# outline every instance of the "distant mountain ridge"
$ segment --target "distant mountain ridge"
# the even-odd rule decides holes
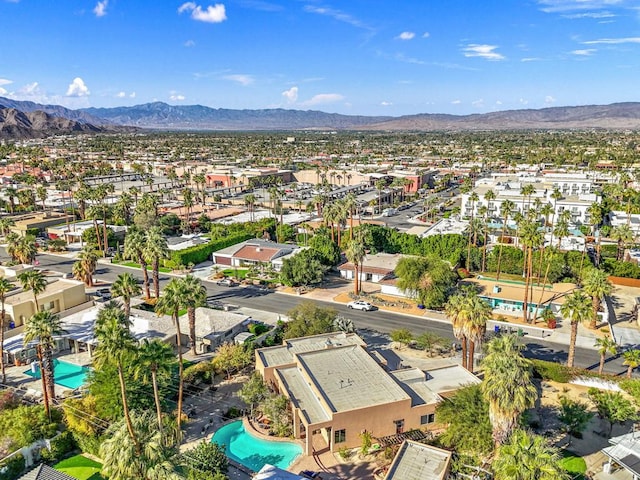
[[[165,130],[221,130],[233,131],[318,130],[443,131],[589,129],[640,130],[640,103],[632,102],[598,105],[551,107],[540,109],[509,110],[482,114],[459,115],[443,114],[421,114],[396,117],[388,116],[368,116],[346,115],[310,110],[272,109],[242,110],[215,108],[199,105],[171,105],[161,102],[156,102],[127,107],[71,109],[56,105],[42,105],[31,102],[23,102],[0,97],[0,107],[8,107],[27,112],[39,110],[85,124],[100,126],[127,126]]]
[[[97,133],[103,131],[101,128],[93,125],[51,115],[43,111],[25,112],[12,108],[0,108],[0,139],[31,138],[37,138],[49,135],[75,133]]]

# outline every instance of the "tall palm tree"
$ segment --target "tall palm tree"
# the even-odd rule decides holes
[[[118,374],[123,411],[128,433],[137,453],[141,454],[141,446],[134,431],[129,408],[124,375],[124,365],[128,364],[131,358],[135,343],[128,329],[124,328],[126,321],[123,310],[115,309],[102,309],[103,315],[99,315],[96,321],[95,334],[98,344],[95,350],[94,360],[96,368],[101,368],[108,363],[115,362]]]
[[[345,211],[348,212],[349,222],[349,238],[353,240],[353,222],[354,212],[357,207],[357,200],[354,194],[351,192],[344,197],[344,203],[343,203]]]
[[[515,208],[515,204],[510,200],[505,200],[500,206],[500,212],[503,220],[501,236],[501,239],[499,243],[499,250],[497,264],[497,268],[496,281],[499,281],[500,277],[501,269],[501,263],[502,253],[504,238],[506,231],[508,221]]]
[[[37,296],[45,291],[48,283],[42,272],[34,270],[29,270],[18,274],[17,278],[25,291],[32,291],[34,296],[35,312],[39,312],[40,310]]]
[[[468,344],[466,335],[467,331],[465,327],[467,318],[465,310],[466,306],[466,299],[464,294],[458,293],[450,297],[444,307],[446,315],[450,320],[452,324],[453,333],[457,340],[460,342],[462,351],[462,364],[463,368],[467,368],[467,358]]]
[[[255,195],[256,194],[250,193],[244,197],[245,204],[247,205],[250,215],[250,221],[253,222],[254,220],[254,207],[257,199]]]
[[[149,278],[147,268],[148,263],[145,254],[145,248],[146,238],[144,233],[136,228],[130,228],[125,238],[124,247],[124,257],[138,262],[141,267],[143,275],[143,287],[145,291],[146,298],[150,299]]]
[[[501,445],[494,460],[491,465],[495,480],[566,480],[570,478],[560,462],[561,458],[557,448],[551,446],[544,437],[521,430],[515,430],[505,445]]]
[[[537,222],[525,218],[522,223],[521,230],[522,242],[525,254],[524,257],[525,287],[523,303],[523,319],[525,322],[529,322],[529,293],[530,285],[532,288],[533,253],[533,249],[539,247],[543,240],[541,232],[539,231]]]
[[[562,317],[570,321],[571,328],[569,349],[567,362],[567,366],[572,367],[574,366],[576,344],[578,328],[578,324],[583,322],[590,318],[592,311],[590,298],[580,290],[576,290],[569,295],[565,297],[565,301],[560,307],[560,312]]]
[[[354,238],[348,241],[345,251],[346,258],[354,265],[354,291],[355,295],[358,295],[360,291],[360,267],[366,256],[366,250],[364,242],[361,235],[356,235]]]
[[[156,312],[161,315],[170,315],[176,328],[176,342],[178,354],[179,381],[177,413],[176,419],[177,429],[180,435],[180,427],[182,419],[183,385],[182,337],[179,319],[179,311],[183,304],[183,297],[185,293],[182,282],[178,279],[173,278],[165,287],[163,291],[163,295],[159,298],[156,307]]]
[[[554,227],[553,233],[558,240],[557,249],[560,250],[561,246],[562,239],[570,235],[569,227],[570,211],[568,210],[563,210],[558,216],[557,222]]]
[[[593,315],[588,327],[594,330],[597,326],[598,318],[598,314],[601,305],[602,299],[606,296],[611,294],[613,290],[613,285],[608,279],[607,273],[601,270],[594,268],[589,268],[584,276],[582,283],[583,291],[592,298],[593,310]]]
[[[161,259],[169,258],[169,252],[166,239],[163,234],[160,227],[153,227],[147,232],[144,250],[144,254],[151,264],[152,268],[152,275],[154,286],[155,298],[159,298],[160,296],[159,271]]]
[[[589,223],[591,226],[591,235],[595,237],[597,228],[603,221],[603,208],[601,203],[597,202],[592,204],[588,207],[587,212],[589,216]],[[599,266],[601,245],[601,235],[598,235],[596,249],[595,264],[597,268]]]
[[[618,247],[616,257],[618,261],[622,260],[624,256],[624,252],[627,244],[633,241],[634,236],[632,231],[629,225],[620,225],[615,227],[611,230],[610,237],[617,242]]]
[[[473,292],[465,297],[467,308],[467,312],[464,329],[465,329],[468,342],[468,356],[467,367],[469,371],[473,372],[474,368],[474,363],[475,347],[482,342],[486,333],[487,322],[491,319],[492,308],[486,301],[478,296],[477,293]]]
[[[640,364],[640,350],[636,349],[630,349],[623,352],[623,359],[624,357],[623,365],[627,365],[627,375],[626,373],[627,378],[631,378],[632,373],[633,369],[637,368]]]
[[[189,334],[192,354],[196,356],[196,308],[206,305],[207,291],[200,280],[192,275],[188,275],[180,280],[183,291],[182,302],[182,306],[187,308],[187,312],[189,327]]]
[[[38,359],[40,366],[43,390],[47,413],[49,412],[49,404],[55,397],[53,350],[55,343],[54,337],[63,333],[59,317],[49,311],[43,311],[34,314],[25,325],[24,336],[24,345],[26,346],[33,341],[37,342],[36,349]]]
[[[93,246],[89,244],[84,246],[78,256],[78,260],[73,264],[73,272],[75,277],[79,280],[84,282],[87,286],[91,287],[94,285],[93,280],[93,276],[96,270],[98,257]]]
[[[516,335],[504,335],[493,338],[487,345],[487,353],[482,363],[484,370],[484,377],[481,387],[483,394],[489,405],[489,414],[493,432],[493,438],[497,447],[505,443],[518,424],[520,417],[525,411],[534,406],[537,396],[537,390],[532,381],[532,373],[531,362],[522,356],[521,351],[523,347],[519,343]]]
[[[2,383],[6,384],[6,377],[4,357],[4,344],[5,322],[5,305],[6,295],[14,288],[13,284],[3,277],[1,277],[0,280],[0,367],[2,378]]]
[[[162,420],[162,412],[158,384],[158,376],[170,376],[176,360],[172,347],[168,344],[157,339],[152,341],[145,338],[136,352],[134,374],[134,378],[137,380],[141,379],[144,383],[151,381],[153,388],[159,430],[162,432],[163,427]]]
[[[131,300],[132,298],[141,294],[142,290],[138,283],[137,279],[130,273],[126,272],[118,275],[118,276],[111,286],[111,292],[114,297],[122,297],[124,308],[124,313],[128,321],[130,317]]]
[[[521,187],[520,194],[524,196],[527,199],[526,208],[523,207],[523,213],[525,216],[529,216],[530,206],[532,196],[536,191],[535,187],[531,184],[526,184]]]
[[[607,335],[601,338],[597,338],[594,345],[597,349],[600,356],[600,360],[599,365],[598,374],[602,374],[607,353],[608,354],[616,356],[617,352],[617,345],[613,339]]]
[[[173,460],[177,454],[175,432],[171,432],[166,429],[161,431],[157,428],[154,416],[151,412],[134,412],[132,416],[131,424],[121,421],[113,424],[107,431],[107,439],[100,446],[100,456],[103,461],[102,473],[111,480],[154,480],[158,479],[175,480],[185,479],[176,473],[176,466]],[[135,433],[132,440],[131,431]]]
[[[472,192],[469,197],[469,201],[471,202],[471,211],[469,224],[468,241],[467,255],[466,264],[466,269],[471,272],[471,247],[474,231],[474,224],[473,219],[474,221],[475,202],[477,202],[479,198],[476,192]]]

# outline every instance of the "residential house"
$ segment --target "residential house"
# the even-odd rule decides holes
[[[360,280],[368,282],[379,283],[384,279],[392,277],[398,262],[405,256],[401,254],[378,253],[373,255],[367,255],[359,267],[359,272]],[[341,277],[351,281],[355,278],[355,268],[353,262],[346,262],[338,266]]]
[[[406,439],[395,456],[393,461],[388,470],[384,480],[443,480],[447,478],[450,470],[452,456],[452,452]]]
[[[254,265],[270,264],[277,270],[282,267],[281,261],[276,260],[301,250],[297,245],[289,244],[282,244],[260,239],[251,239],[223,249],[215,252],[211,255],[215,264],[233,267],[246,267]]]
[[[366,430],[375,438],[399,434],[408,430],[435,427],[435,406],[446,395],[466,384],[480,382],[476,377],[458,365],[425,372],[416,368],[388,372],[369,352],[364,341],[359,336],[340,332],[286,340],[282,346],[256,349],[256,369],[263,377],[265,381],[292,402],[294,438],[304,439],[305,454],[311,454],[314,441],[323,441],[332,453],[343,447],[354,448],[361,444],[359,433]]]
[[[608,462],[604,464],[602,473],[599,473],[593,478],[631,480],[640,480],[640,433],[633,430],[633,432],[608,439],[611,445],[601,450],[608,458]]]
[[[44,233],[47,228],[64,222],[67,217],[68,216],[64,213],[48,211],[47,212],[31,213],[21,215],[13,216],[14,225],[10,227],[12,231],[22,236],[32,233]]]

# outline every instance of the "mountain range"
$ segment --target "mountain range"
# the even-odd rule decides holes
[[[60,123],[50,126],[52,131],[68,128],[71,132],[85,129],[99,131],[118,131],[120,126],[165,130],[267,131],[286,130],[358,130],[393,131],[449,131],[595,129],[633,130],[640,129],[640,103],[634,102],[599,105],[556,107],[537,109],[512,110],[470,115],[422,114],[396,117],[386,116],[364,116],[346,115],[308,110],[269,109],[239,110],[212,108],[200,105],[174,106],[161,102],[156,102],[128,107],[71,109],[56,105],[44,105],[0,97],[0,109],[13,109],[26,113],[44,112],[55,118],[62,118],[74,122],[64,126]],[[46,131],[41,119],[35,122],[31,119],[31,127],[14,113],[4,113],[0,119],[0,129],[28,136],[28,128],[40,127],[39,133]],[[8,122],[13,122],[11,128],[5,128]]]
[[[42,111],[25,112],[12,108],[0,108],[0,139],[35,138],[51,135],[78,133],[97,133],[103,131],[103,129],[87,123],[83,123],[65,118],[51,115]]]

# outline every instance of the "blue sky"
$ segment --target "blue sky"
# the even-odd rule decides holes
[[[200,104],[218,108],[286,108],[368,115],[399,115],[421,113],[464,114],[523,108],[638,101],[640,77],[640,0],[222,0],[218,3],[159,0],[0,0],[3,45],[0,49],[0,95],[22,100],[60,104],[73,108],[123,106],[159,101],[175,104]]]

